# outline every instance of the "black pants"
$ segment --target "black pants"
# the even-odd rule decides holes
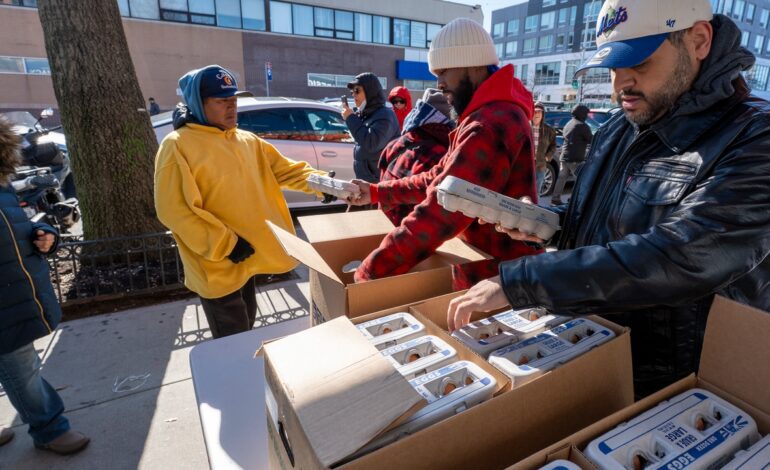
[[[212,299],[199,297],[214,339],[242,332],[251,330],[255,322],[257,309],[254,277],[252,277],[238,290],[223,297]]]

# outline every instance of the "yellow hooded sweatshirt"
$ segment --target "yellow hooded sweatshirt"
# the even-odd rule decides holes
[[[238,290],[255,274],[274,274],[287,272],[298,264],[287,256],[266,224],[268,220],[294,234],[293,222],[280,188],[314,193],[307,187],[306,178],[311,173],[326,174],[314,169],[305,162],[296,162],[280,154],[274,146],[246,131],[235,129],[224,131],[214,127],[189,123],[164,138],[155,160],[155,206],[159,220],[171,230],[176,241],[184,267],[186,286],[204,298],[219,298]],[[249,242],[256,252],[241,263],[235,264],[228,257],[235,245],[239,236]]]

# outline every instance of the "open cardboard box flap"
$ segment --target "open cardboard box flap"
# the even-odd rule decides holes
[[[342,281],[312,245],[268,220],[267,224],[285,251],[289,256],[306,265],[317,272],[326,276],[340,284],[345,285]]]
[[[735,397],[760,408],[763,413],[770,415],[770,369],[767,365],[770,361],[770,315],[766,312],[717,296],[711,308],[706,328],[698,375],[699,379],[704,381]]]
[[[263,345],[264,354],[284,390],[284,394],[295,411],[305,434],[321,463],[327,467],[348,456],[405,417],[411,415],[427,403],[414,389],[365,338],[347,318],[337,318],[315,327]]]
[[[357,237],[364,237],[376,235],[384,235],[393,230],[394,226],[381,210],[370,210],[368,211],[360,211],[299,217],[298,221],[310,243],[317,243],[347,239]]]

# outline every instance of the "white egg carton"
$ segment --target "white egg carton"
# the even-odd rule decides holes
[[[352,195],[358,195],[361,189],[355,184],[342,180],[314,173],[309,175],[307,178],[307,184],[310,189],[335,196],[340,199],[347,199]]]
[[[382,355],[407,379],[412,379],[425,374],[457,360],[457,351],[437,336],[428,335],[416,338],[381,351]]]
[[[586,448],[586,456],[602,470],[619,469],[716,469],[721,468],[737,452],[748,447],[758,439],[756,424],[749,415],[710,392],[700,389],[691,389],[664,402],[595,439]]]
[[[582,470],[578,465],[566,460],[560,459],[561,460],[556,460],[540,468],[539,470]]]
[[[402,424],[369,443],[356,453],[352,458],[357,458],[409,435],[468,409],[492,397],[496,389],[496,380],[477,365],[468,361],[458,361],[408,381],[429,403],[411,416]]]
[[[448,211],[453,212],[459,211],[468,217],[479,218],[491,223],[498,223],[508,229],[517,229],[535,235],[544,240],[550,239],[560,229],[558,214],[537,205],[523,202],[452,176],[448,176],[437,186],[437,196],[439,204]]]
[[[357,327],[368,340],[379,350],[381,350],[389,348],[425,334],[425,327],[411,315],[405,312],[400,312],[356,325]]]
[[[740,451],[736,454],[734,459],[724,466],[723,470],[766,470],[770,469],[770,435],[768,435],[745,451]]]
[[[569,317],[549,314],[544,308],[527,308],[502,312],[491,317],[475,321],[452,333],[453,336],[478,354],[486,358],[492,352],[553,327],[568,321]]]
[[[567,362],[597,346],[612,339],[615,335],[611,330],[585,318],[578,318],[491,353],[488,361],[502,371],[511,378],[513,386],[518,386],[531,380]]]

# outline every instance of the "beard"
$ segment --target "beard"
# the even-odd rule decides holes
[[[471,101],[475,90],[467,72],[464,77],[452,93],[452,119],[455,120],[460,116],[461,116]]]
[[[634,89],[621,91],[617,97],[617,102],[622,108],[622,100],[624,96],[635,96],[645,101],[648,105],[646,110],[642,110],[633,114],[624,111],[626,119],[640,127],[649,126],[672,109],[677,101],[690,87],[695,77],[695,70],[691,65],[689,55],[684,47],[677,47],[677,62],[669,77],[663,82],[665,87],[648,95]]]

